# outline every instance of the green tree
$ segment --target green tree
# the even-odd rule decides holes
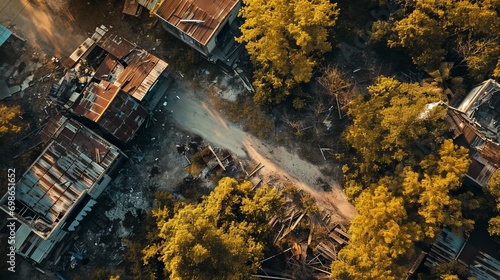
[[[281,102],[288,95],[301,83],[309,82],[312,76],[313,68],[316,64],[319,55],[331,49],[331,44],[327,41],[328,33],[327,28],[335,24],[339,11],[334,3],[327,0],[244,0],[240,15],[246,20],[240,28],[242,35],[237,38],[237,42],[244,42],[255,68],[253,84],[256,90],[254,99],[258,102],[264,104]]]
[[[408,216],[404,204],[404,200],[400,197],[395,197],[386,186],[378,186],[372,191],[368,189],[362,192],[355,204],[358,214],[354,219],[349,229],[351,236],[350,243],[339,252],[338,259],[332,263],[332,279],[403,279],[408,269],[403,265],[409,261],[408,257],[414,253],[414,242],[422,239],[422,233],[419,226],[414,222],[408,220]]]
[[[176,211],[170,219],[167,207],[155,209],[154,213],[158,224],[160,242],[150,245],[144,249],[144,260],[146,264],[152,259],[156,258],[164,263],[166,271],[170,274],[170,279],[242,279],[256,271],[263,257],[264,245],[263,240],[269,229],[266,220],[267,215],[271,215],[277,211],[282,202],[282,198],[275,190],[265,186],[255,190],[250,182],[239,183],[235,180],[230,178],[222,178],[213,192],[200,203],[193,205],[187,205],[183,208]]]

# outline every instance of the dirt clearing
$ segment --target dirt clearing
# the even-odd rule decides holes
[[[348,202],[344,193],[337,182],[331,176],[326,176],[320,171],[322,167],[314,165],[300,158],[295,151],[290,151],[273,143],[267,143],[243,131],[238,127],[225,119],[221,113],[211,108],[207,102],[199,99],[204,97],[202,92],[196,93],[189,88],[187,81],[179,77],[175,88],[171,90],[169,101],[165,107],[164,112],[171,115],[174,122],[185,129],[199,135],[214,145],[227,149],[238,157],[251,159],[257,163],[261,162],[264,166],[260,173],[265,176],[277,176],[287,182],[301,188],[310,193],[316,198],[319,207],[329,211],[341,221],[351,221],[356,214],[354,207]],[[328,188],[323,187],[327,184]]]

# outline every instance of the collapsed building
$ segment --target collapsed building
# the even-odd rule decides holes
[[[11,194],[7,193],[0,201],[0,208],[18,221],[21,225],[17,228],[15,244],[16,253],[39,264],[46,259],[57,246],[59,242],[75,233],[84,217],[88,214],[96,203],[97,199],[111,181],[113,175],[118,169],[122,161],[126,156],[117,148],[75,120],[67,118],[60,114],[48,121],[41,131],[41,138],[46,147],[41,154],[15,184],[15,209],[9,208],[8,203]]]
[[[65,75],[52,89],[50,95],[57,100],[74,115],[88,119],[98,124],[101,129],[124,143],[130,142],[146,119],[148,112],[154,108],[168,87],[168,64],[162,60],[116,34],[105,27],[97,27],[94,34],[88,38],[64,61],[63,66],[68,69]]]
[[[236,63],[244,46],[239,44],[233,39],[240,34],[237,17],[242,4],[242,0],[221,0],[217,1],[199,0],[132,0],[124,2],[123,13],[134,16],[138,16],[144,8],[158,17],[164,29],[187,45],[200,53],[208,60],[214,63],[220,62],[229,67],[236,67]]]
[[[470,148],[472,162],[467,173],[467,177],[480,186],[485,187],[492,175],[500,166],[500,84],[492,79],[490,79],[478,85],[473,88],[459,105],[457,108],[449,108],[447,116],[447,121],[453,131],[455,141],[459,144]]]
[[[500,84],[493,79],[489,79],[474,87],[457,107],[448,107],[446,119],[452,131],[455,143],[469,148],[471,162],[463,184],[469,187],[478,187],[483,188],[488,186],[488,182],[494,172],[500,168]],[[500,255],[497,249],[499,244],[489,236],[486,230],[487,225],[477,225],[471,233],[455,233],[445,228],[433,244],[424,261],[424,266],[431,269],[438,265],[456,261],[467,268],[471,276],[479,280],[489,280],[500,279]]]

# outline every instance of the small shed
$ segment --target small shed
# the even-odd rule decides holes
[[[0,24],[0,46],[2,46],[5,42],[12,34],[12,32],[4,26]]]

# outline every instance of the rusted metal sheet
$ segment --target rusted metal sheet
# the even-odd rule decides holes
[[[149,91],[153,88],[159,77],[165,70],[168,66],[168,64],[162,60],[158,60],[156,64],[152,70],[149,73],[144,80],[133,94],[133,98],[134,97],[139,100],[142,100]]]
[[[483,145],[476,148],[479,152],[481,156],[482,157],[488,161],[489,163],[497,168],[500,168],[500,144],[488,141],[484,144]]]
[[[54,117],[44,128],[43,133],[47,146],[42,153],[21,177],[16,185],[16,202],[17,208],[15,212],[16,217],[40,237],[46,240],[54,233],[59,224],[65,220],[67,216],[83,195],[93,188],[109,167],[122,156],[120,150],[91,131],[76,121],[68,119],[61,115]],[[5,212],[7,200],[5,195],[1,201],[0,206]],[[95,154],[96,149],[100,151],[99,157],[103,158],[98,163]]]
[[[90,38],[87,38],[63,63],[62,65],[66,68],[68,69],[73,67],[79,60],[82,56],[86,54],[94,45],[95,41]]]
[[[90,83],[85,89],[82,93],[82,97],[80,98],[79,102],[75,103],[72,108],[75,113],[86,118],[95,122],[99,120],[110,104],[112,103],[119,91],[119,89],[117,86],[110,84],[105,88],[96,83]]]
[[[106,79],[118,63],[112,56],[108,54],[105,58],[103,62],[99,66],[96,71],[94,75],[94,77],[100,80]]]
[[[110,106],[104,113],[104,114],[97,123],[104,129],[117,138],[125,143],[129,142],[134,136],[145,120],[148,114],[147,110],[129,95],[122,92],[120,92]]]
[[[82,98],[72,108],[73,112],[97,123],[106,131],[125,143],[131,140],[144,121],[148,113],[146,109],[135,100],[127,94],[123,92],[115,85],[105,82],[101,82],[101,84],[93,83],[88,85],[82,94]]]
[[[197,0],[174,0],[170,1],[163,1],[156,12],[157,15],[169,24],[175,27],[188,35],[201,44],[206,45],[216,31],[232,11],[238,4],[240,0],[221,0],[217,1]]]
[[[168,66],[168,64],[157,57],[143,51],[134,51],[126,59],[128,65],[118,78],[116,82],[122,86],[122,90],[140,101],[141,101],[154,85],[158,78]]]
[[[122,12],[122,13],[134,16],[139,16],[142,10],[142,8],[136,0],[125,0],[124,5]]]
[[[130,42],[118,35],[113,33],[114,32],[107,31],[97,42],[96,44],[103,49],[115,57],[119,59],[123,58],[131,52],[136,46]]]

